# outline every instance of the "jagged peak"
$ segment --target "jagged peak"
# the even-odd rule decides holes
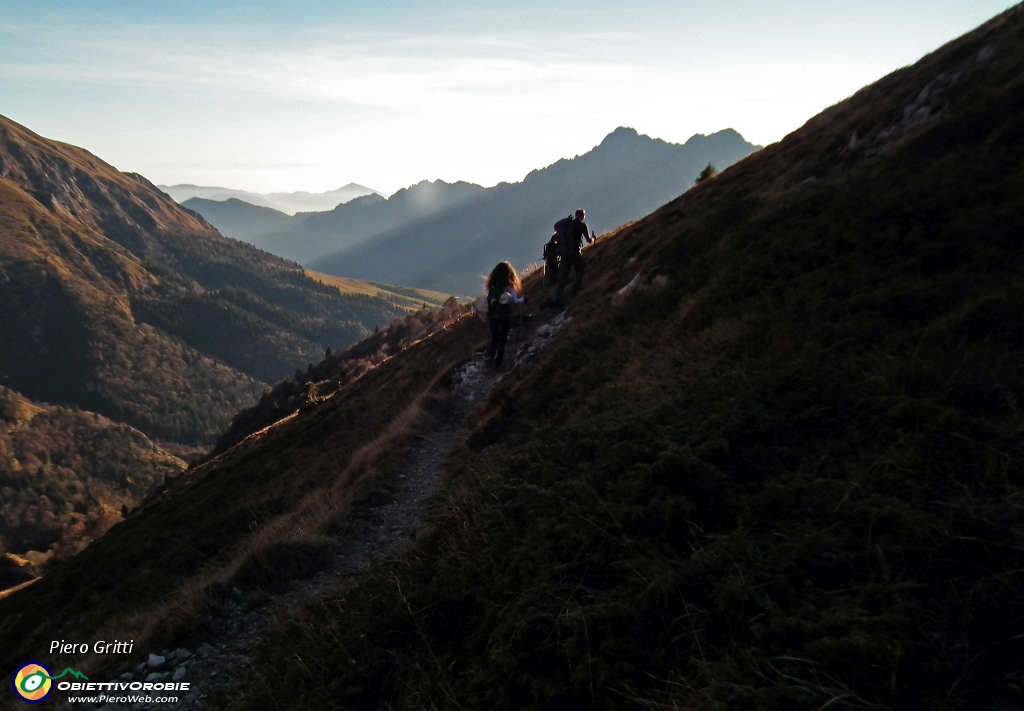
[[[639,138],[651,138],[648,136],[642,135],[635,129],[631,127],[620,126],[615,129],[604,138],[600,145],[629,140],[633,140]]]

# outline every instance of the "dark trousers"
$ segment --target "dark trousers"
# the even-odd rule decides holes
[[[503,360],[504,352],[511,321],[511,317],[498,317],[494,318],[489,318],[490,334],[490,338],[487,349],[486,354],[487,359],[492,359],[495,365],[500,366]]]
[[[545,256],[544,284],[548,286],[553,286],[557,283],[558,271],[558,258],[554,255],[552,249],[552,254]]]
[[[577,251],[563,257],[559,266],[558,276],[555,294],[555,299],[556,303],[561,304],[563,300],[564,289],[568,279],[570,267],[574,274],[574,282],[571,291],[571,296],[575,297],[578,293],[582,285],[584,270],[584,265],[581,253]]]

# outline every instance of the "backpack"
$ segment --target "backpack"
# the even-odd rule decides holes
[[[571,242],[572,238],[574,217],[568,216],[557,221],[554,226],[555,233],[551,240],[555,245],[557,255],[562,256],[568,255],[572,248]]]
[[[505,290],[505,287],[494,287],[488,292],[487,299],[487,304],[488,308],[487,313],[489,318],[510,318],[512,314],[512,303],[501,303],[500,299]]]

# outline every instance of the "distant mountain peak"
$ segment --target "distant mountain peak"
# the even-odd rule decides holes
[[[381,194],[375,190],[366,186],[352,182],[351,182],[343,186],[330,192],[354,191],[359,190],[374,194]]]
[[[725,128],[710,134],[696,134],[686,141],[684,145],[689,145],[706,141],[712,141],[720,144],[735,145],[740,143],[750,145],[746,140],[739,132],[732,128]],[[755,144],[754,148],[758,150],[763,147]]]
[[[664,142],[639,133],[635,128],[620,126],[604,137],[601,142],[594,150],[609,149],[620,149],[635,146],[641,143],[664,143]]]
[[[602,143],[611,141],[627,139],[632,139],[640,137],[640,135],[637,130],[631,127],[620,126],[615,129],[603,139]]]
[[[635,145],[639,142],[654,144],[681,146],[708,140],[721,141],[732,143],[737,142],[750,145],[739,132],[732,128],[725,128],[709,134],[697,133],[682,143],[675,143],[640,133],[635,129],[631,127],[620,126],[607,135],[596,148],[612,148]]]

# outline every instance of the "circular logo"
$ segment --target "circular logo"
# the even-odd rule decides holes
[[[29,662],[24,664],[17,670],[12,678],[12,683],[15,693],[23,700],[30,703],[37,703],[45,699],[52,690],[53,683],[51,679],[52,674],[49,668],[37,662]]]

